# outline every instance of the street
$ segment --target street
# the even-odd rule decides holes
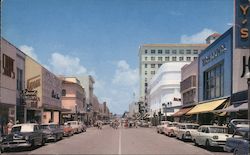
[[[203,148],[194,146],[194,144],[190,142],[183,142],[175,138],[171,138],[164,135],[158,134],[155,132],[155,128],[132,128],[124,129],[126,128],[113,129],[108,126],[104,126],[103,130],[99,130],[96,128],[89,128],[86,133],[83,133],[67,138],[55,143],[48,143],[44,146],[30,151],[21,149],[17,151],[13,150],[3,153],[4,154],[155,154],[188,155],[231,155],[231,153],[224,152],[218,149],[210,151]]]

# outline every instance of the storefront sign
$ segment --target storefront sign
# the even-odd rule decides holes
[[[24,101],[24,105],[25,104],[28,102],[32,104],[32,103],[36,103],[40,100],[38,96],[37,95],[37,91],[35,90],[30,90],[26,89],[22,91],[21,94],[22,97]]]
[[[52,93],[51,97],[59,100],[60,99],[59,94],[55,93],[54,89],[53,91],[52,89]]]
[[[202,62],[203,66],[204,66],[215,59],[216,58],[223,54],[227,49],[226,49],[225,45],[221,45],[220,47],[216,49],[209,55],[202,59]]]
[[[250,0],[235,0],[235,48],[242,48],[247,49],[245,48],[250,48],[249,30],[250,24]]]
[[[248,63],[247,60],[246,56],[243,56],[242,65],[242,71],[241,78],[243,78],[247,72],[247,69],[249,73],[250,71],[250,55],[248,58]]]
[[[41,87],[41,81],[40,76],[35,76],[37,77],[34,77],[30,79],[27,80],[27,89],[30,90],[34,90],[34,89],[39,87],[40,85]]]

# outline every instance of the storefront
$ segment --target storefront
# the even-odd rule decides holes
[[[198,114],[198,122],[202,124],[210,124],[215,121],[221,120],[225,121],[226,115],[225,113],[221,114],[222,113],[211,113],[215,110],[221,109],[225,108],[230,105],[230,100],[232,89],[232,64],[233,42],[233,28],[230,28],[221,36],[203,51],[199,56],[199,68],[198,75],[199,81],[198,96],[199,104],[197,105],[191,110],[186,115]]]

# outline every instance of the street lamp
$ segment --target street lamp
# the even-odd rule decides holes
[[[164,103],[162,104],[163,108],[163,110],[165,117],[164,115],[164,120],[167,121],[167,107],[166,103]]]
[[[250,70],[249,72],[245,74],[244,78],[247,79],[248,89],[248,119],[250,119]]]

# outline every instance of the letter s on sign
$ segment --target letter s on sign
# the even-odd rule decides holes
[[[247,39],[249,35],[248,30],[247,28],[243,28],[240,30],[241,36],[242,39]]]

